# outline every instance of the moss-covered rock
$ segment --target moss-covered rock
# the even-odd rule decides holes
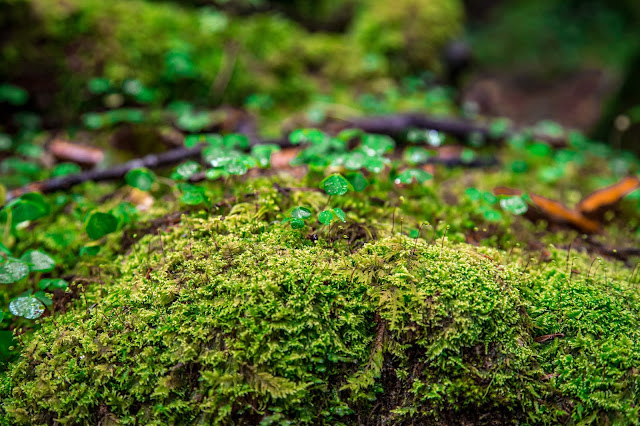
[[[566,421],[633,423],[638,417],[640,348],[640,294],[631,271],[622,266],[553,248],[543,257],[527,261],[519,248],[506,252],[438,239],[431,243],[388,234],[391,229],[380,223],[377,238],[359,246],[324,237],[307,239],[306,234],[272,222],[280,196],[274,189],[259,196],[255,204],[239,203],[224,217],[183,217],[182,224],[154,236],[145,236],[117,261],[119,271],[86,288],[86,295],[75,300],[67,312],[42,321],[41,330],[21,338],[21,356],[0,379],[1,412],[9,424],[96,423],[307,423],[373,423],[381,419],[392,423],[509,422],[544,423]],[[323,195],[292,193],[290,202],[323,205]]]
[[[368,244],[356,253],[311,242],[296,232],[231,215],[225,219],[191,220],[162,237],[145,237],[123,261],[121,276],[112,284],[88,289],[88,306],[81,305],[49,322],[25,346],[22,359],[12,366],[5,383],[3,405],[10,420],[19,423],[92,423],[110,421],[155,423],[226,422],[239,421],[352,422],[372,411],[391,420],[416,417],[436,420],[447,412],[509,413],[513,416],[534,402],[539,372],[532,355],[530,325],[515,284],[520,277],[516,269],[500,267],[468,247],[444,248],[401,238],[387,238]]]

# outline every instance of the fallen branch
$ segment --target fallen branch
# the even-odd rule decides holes
[[[174,164],[186,159],[199,156],[204,144],[191,148],[182,147],[158,154],[151,154],[139,159],[132,160],[109,169],[99,170],[92,170],[32,183],[20,188],[15,189],[7,193],[6,202],[26,193],[33,192],[50,193],[69,188],[82,183],[90,181],[97,182],[118,180],[123,178],[132,169],[143,167],[153,169]]]
[[[357,128],[369,133],[376,133],[385,134],[393,136],[412,128],[430,129],[446,133],[461,139],[465,139],[474,134],[478,134],[487,140],[494,141],[498,141],[518,133],[517,129],[508,130],[505,134],[499,137],[493,136],[488,125],[465,120],[445,118],[438,118],[419,113],[405,113],[392,115],[365,117],[346,121],[346,127],[350,127]],[[534,133],[535,138],[548,143],[554,147],[563,147],[567,145],[566,139],[562,137],[556,137],[540,133]]]

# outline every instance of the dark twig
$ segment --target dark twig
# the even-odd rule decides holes
[[[466,120],[443,118],[437,118],[419,113],[407,113],[400,114],[359,118],[347,121],[347,127],[351,127],[360,129],[366,132],[392,135],[396,135],[412,128],[430,129],[449,134],[458,138],[466,138],[472,134],[479,134],[484,138],[491,141],[498,141],[517,133],[517,129],[510,130],[500,137],[496,137],[492,135],[488,126],[483,124]],[[539,140],[546,142],[555,147],[562,147],[567,145],[566,139],[562,137],[556,137],[539,133],[534,133],[534,137]]]
[[[153,154],[121,164],[109,169],[99,170],[92,170],[76,174],[69,175],[32,183],[23,187],[8,192],[6,200],[9,201],[25,193],[32,192],[50,193],[69,188],[78,184],[90,181],[98,182],[122,179],[130,170],[141,167],[152,169],[174,164],[186,159],[199,156],[204,145],[199,145],[192,148],[183,147],[157,154]]]

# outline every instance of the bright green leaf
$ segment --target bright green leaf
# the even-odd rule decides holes
[[[98,212],[94,212],[89,215],[85,226],[87,233],[91,239],[96,240],[116,230],[118,225],[118,222],[115,216],[109,213]]]
[[[68,288],[68,283],[66,280],[57,278],[58,279],[46,278],[42,278],[38,284],[39,289],[43,290],[50,289],[64,289]],[[99,247],[98,245],[94,247]]]
[[[177,166],[173,173],[171,174],[171,178],[177,180],[187,180],[197,173],[201,171],[201,167],[199,163],[192,161],[187,161]]]
[[[350,185],[349,181],[339,174],[335,174],[326,178],[321,182],[320,187],[322,189],[329,195],[343,195],[347,193],[351,185]]]
[[[323,211],[319,213],[318,218],[319,222],[326,225],[330,224],[333,219],[333,213],[329,210],[323,210]]]
[[[431,156],[430,152],[424,148],[412,146],[405,149],[404,153],[404,157],[406,161],[414,165],[418,164],[422,164],[426,163]]]
[[[292,220],[291,218],[291,227],[294,229],[300,229],[304,227],[305,225],[304,221],[301,219],[297,218],[293,218]]]
[[[181,197],[180,201],[185,204],[190,205],[197,205],[205,202],[205,197],[203,193],[199,191],[189,191],[184,193]]]
[[[360,148],[365,154],[371,157],[374,157],[382,155],[387,152],[391,151],[395,146],[395,142],[389,136],[376,134],[365,134],[362,138],[362,142]]]
[[[419,183],[423,183],[433,177],[432,175],[421,169],[408,169],[398,174],[395,180],[395,184],[410,184],[414,182],[414,180]]]
[[[98,254],[100,250],[101,247],[98,245],[86,245],[88,246],[83,246],[80,250],[79,255],[82,256],[94,256]]]
[[[292,218],[305,219],[309,218],[311,215],[311,213],[310,209],[303,207],[297,207],[292,210],[292,211],[290,215]]]
[[[81,167],[74,163],[61,163],[56,165],[52,172],[52,177],[58,177],[65,176],[73,174],[81,173]]]
[[[143,191],[149,191],[151,188],[155,179],[155,174],[146,168],[136,168],[131,170],[125,175],[125,179],[126,183],[133,187],[137,188]]]
[[[346,175],[346,179],[350,182],[355,191],[360,192],[364,190],[367,187],[368,183],[365,177],[360,173],[351,173]]]
[[[340,208],[334,208],[333,211],[336,215],[342,222],[346,222],[346,215],[344,211]]]
[[[315,144],[319,144],[323,142],[328,138],[324,133],[317,129],[297,129],[289,134],[289,139],[292,144],[310,143]]]
[[[526,213],[528,209],[527,203],[519,196],[513,196],[515,197],[504,198],[500,200],[500,205],[502,209],[516,215],[520,215]]]

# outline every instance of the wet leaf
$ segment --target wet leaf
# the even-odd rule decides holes
[[[364,176],[360,173],[351,173],[346,175],[346,178],[350,183],[356,192],[358,192],[362,191],[367,187],[368,183]]]
[[[292,218],[305,219],[311,217],[311,213],[310,209],[303,207],[297,207],[292,210],[292,211],[290,215]]]
[[[321,131],[317,129],[297,129],[289,134],[289,139],[292,144],[310,143],[315,144],[319,144],[323,142],[327,139],[326,135]]]
[[[0,264],[0,284],[10,284],[18,281],[24,278],[28,275],[29,271],[28,265],[20,261],[14,260],[7,260]]]
[[[200,164],[194,161],[186,161],[178,166],[171,175],[171,178],[175,180],[187,180],[197,173],[201,171],[201,167]]]
[[[190,205],[197,205],[205,202],[205,197],[203,193],[199,191],[189,191],[184,193],[181,197],[180,201],[185,204]]]
[[[323,211],[319,213],[318,218],[319,222],[326,225],[330,224],[333,219],[333,213],[329,210],[323,210]]]
[[[369,156],[374,157],[382,155],[387,152],[391,151],[395,147],[395,143],[393,139],[388,136],[384,135],[372,134],[367,134],[363,136],[362,141],[360,148],[365,154]]]
[[[23,317],[27,319],[35,319],[40,317],[44,313],[45,309],[44,304],[33,296],[27,296],[23,297],[19,297],[11,301],[9,305],[9,310],[13,315]]]
[[[423,183],[433,178],[433,176],[425,171],[421,169],[409,169],[402,172],[396,177],[395,182],[397,184],[410,184],[414,182],[414,180],[419,183]]]
[[[326,178],[321,182],[320,187],[322,189],[329,195],[343,195],[347,193],[351,185],[350,185],[349,181],[339,174],[335,174]]]
[[[429,158],[431,157],[431,153],[427,150],[421,147],[413,147],[413,146],[405,149],[404,153],[404,157],[406,161],[412,164],[421,164],[426,163]]]
[[[333,211],[336,215],[342,222],[346,222],[346,215],[344,211],[340,208],[334,208]]]
[[[305,225],[304,221],[301,219],[297,218],[293,218],[292,220],[291,218],[291,227],[294,229],[300,229],[304,227]]]
[[[52,270],[55,266],[55,261],[47,254],[37,250],[32,250],[27,252],[21,257],[21,261],[28,265],[31,272],[48,272]]]
[[[528,208],[527,204],[522,198],[518,196],[513,196],[515,197],[504,198],[500,200],[500,205],[503,210],[511,213],[517,215],[521,215],[527,212]]]

